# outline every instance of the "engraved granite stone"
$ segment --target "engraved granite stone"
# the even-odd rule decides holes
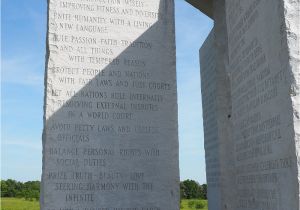
[[[223,55],[220,55],[220,51],[216,50],[217,43],[219,37],[216,37],[216,26],[210,33],[200,50],[201,76],[202,101],[203,111],[203,122],[205,146],[206,171],[208,190],[207,194],[208,200],[208,206],[209,210],[220,210],[223,206],[227,204],[226,201],[231,195],[229,195],[232,181],[233,166],[228,165],[232,162],[232,142],[230,138],[231,126],[230,117],[231,119],[231,111],[230,88],[229,78],[225,70],[225,66],[222,60]]]
[[[216,111],[217,109],[217,97],[216,93],[217,85],[216,53],[216,50],[214,46],[215,42],[214,35],[214,30],[212,30],[200,50],[201,76],[202,103],[203,111],[203,123],[204,131],[206,168],[206,172],[208,189],[207,195],[209,202],[207,207],[211,210],[215,210],[220,209],[221,205],[221,200],[220,177],[221,173],[220,168],[220,154],[219,150],[220,138],[218,131],[218,116]]]
[[[232,132],[234,144],[236,174],[235,181],[237,194],[235,208],[241,210],[247,209],[282,210],[300,209],[299,204],[299,177],[298,173],[299,167],[299,119],[296,115],[299,111],[299,99],[297,75],[299,71],[299,30],[294,32],[293,36],[289,36],[292,25],[299,25],[299,1],[264,1],[260,0],[250,1],[240,1],[226,0],[226,12],[228,43],[228,72],[230,76],[232,104],[232,118],[233,128]]]
[[[43,168],[41,198],[41,210],[179,210],[179,180],[177,106],[174,16],[174,0],[48,0],[48,8],[47,64],[46,69],[43,144]]]
[[[215,69],[219,70],[224,66],[230,81],[230,101],[231,105],[230,122],[220,121],[217,125],[217,129],[221,126],[229,128],[224,130],[231,130],[225,137],[217,132],[219,144],[214,145],[218,153],[212,153],[219,162],[219,186],[217,199],[209,195],[209,203],[221,203],[219,209],[246,210],[300,210],[299,190],[300,150],[299,142],[300,122],[299,117],[300,105],[299,93],[300,39],[300,2],[280,0],[276,1],[266,0],[241,1],[231,0],[214,0],[215,42],[215,63],[216,68],[212,68],[212,75]],[[204,113],[205,122],[213,115],[218,120],[222,113],[215,107],[215,115]],[[215,96],[215,102],[220,96],[219,92],[220,88],[216,88],[211,94]],[[210,173],[208,169],[207,173],[208,183],[208,193],[212,190],[209,184]],[[216,128],[215,123],[205,129]],[[210,86],[217,84],[219,80],[217,78]],[[207,166],[210,167],[209,156],[207,156]],[[210,90],[203,89],[208,95]],[[228,113],[225,108],[223,115]],[[232,145],[232,151],[227,147]],[[212,141],[205,136],[207,141]],[[206,51],[211,50],[206,47]]]

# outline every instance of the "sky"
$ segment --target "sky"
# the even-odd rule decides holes
[[[14,179],[19,181],[40,180],[42,167],[42,141],[44,82],[46,35],[46,27],[47,9],[46,0],[1,0],[1,108],[1,179]],[[179,113],[180,172],[181,180],[192,179],[202,183],[206,183],[205,168],[203,135],[201,93],[199,57],[199,49],[212,28],[213,21],[188,4],[183,0],[175,0],[176,10],[176,30],[178,97]]]

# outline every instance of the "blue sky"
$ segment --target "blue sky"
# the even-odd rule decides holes
[[[1,55],[1,159],[1,175],[2,179],[12,178],[20,181],[39,180],[41,175],[42,159],[42,142],[41,138],[43,113],[43,93],[45,54],[46,20],[46,0],[1,0],[2,5],[1,12],[1,40],[2,44]],[[175,0],[176,6],[177,69],[178,85],[179,123],[180,157],[180,168],[181,180],[188,179],[193,179],[201,183],[206,183],[205,172],[202,117],[199,62],[198,53],[199,49],[212,27],[212,21],[182,0]]]

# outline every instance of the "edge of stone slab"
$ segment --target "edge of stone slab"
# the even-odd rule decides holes
[[[184,0],[188,3],[191,4],[191,5],[199,10],[207,16],[212,19],[213,19],[213,0]]]
[[[45,0],[47,5],[47,18],[46,41],[46,49],[45,56],[44,83],[44,88],[43,115],[43,122],[42,141],[42,171],[40,188],[40,200],[39,198],[40,205],[40,209],[43,210],[44,208],[44,187],[43,178],[45,163],[44,152],[45,154],[45,135],[46,129],[45,131],[46,121],[46,109],[47,95],[47,91],[48,83],[47,85],[48,77],[48,65],[50,56],[49,41],[49,20],[50,0]]]
[[[296,195],[298,198],[298,209],[300,209],[300,120],[299,116],[300,108],[300,78],[299,74],[300,70],[300,1],[289,1],[285,0],[282,2],[283,6],[282,11],[284,15],[284,27],[285,33],[286,45],[288,56],[288,65],[287,67],[291,78],[290,90],[290,94],[293,112],[293,126],[295,145],[295,154],[297,171],[298,189],[298,195]]]

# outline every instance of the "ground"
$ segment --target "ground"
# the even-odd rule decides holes
[[[1,210],[39,210],[39,205],[38,201],[27,201],[23,199],[9,198],[1,198]],[[181,205],[181,210],[207,210],[207,201],[201,200],[182,200]],[[199,208],[202,207],[204,208]]]
[[[37,201],[26,201],[25,199],[9,198],[1,198],[1,210],[39,210],[39,202]]]
[[[180,209],[183,210],[205,210],[209,209],[207,207],[207,200],[183,200],[181,201],[181,205]]]

